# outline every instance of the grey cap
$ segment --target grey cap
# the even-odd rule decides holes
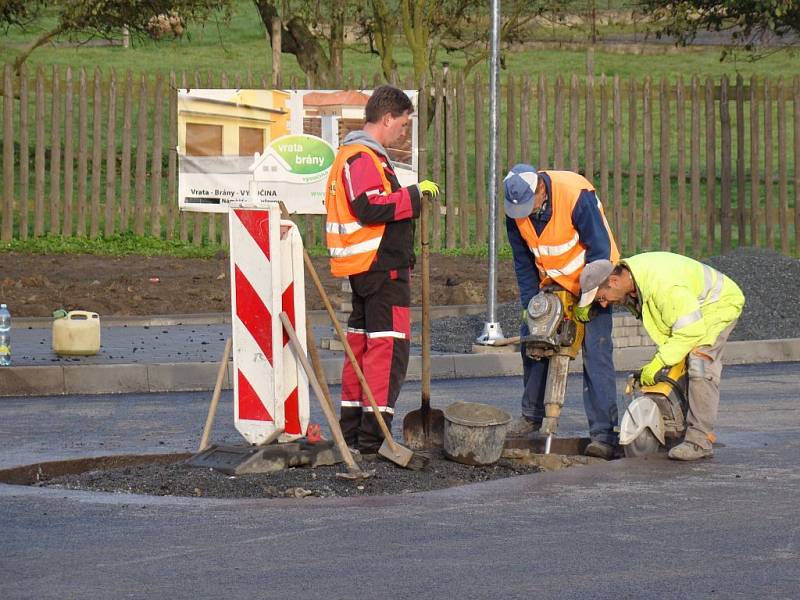
[[[593,302],[599,287],[610,275],[614,268],[614,264],[610,260],[602,259],[591,262],[585,265],[580,276],[580,284],[582,293],[578,303],[578,307],[584,307],[589,305]]]
[[[504,179],[505,204],[504,202],[505,215],[513,219],[524,218],[532,213],[535,197],[535,193],[538,182],[538,175],[536,169],[530,165],[524,164],[516,164],[509,172]]]

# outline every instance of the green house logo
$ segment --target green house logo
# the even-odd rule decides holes
[[[331,145],[324,140],[315,136],[307,135],[287,135],[274,140],[269,147],[274,153],[282,159],[290,172],[299,175],[311,175],[321,173],[328,170],[333,164],[335,153]]]

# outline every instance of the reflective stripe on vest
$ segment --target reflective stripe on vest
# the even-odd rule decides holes
[[[375,250],[379,247],[382,238],[374,238],[362,242],[339,248],[329,248],[329,252],[330,256],[339,258],[355,256],[364,253]]]
[[[720,298],[724,282],[723,275],[718,271],[704,264],[702,264],[703,270],[704,282],[703,289],[697,298],[701,307],[709,303],[716,302]],[[699,309],[678,318],[672,326],[672,330],[676,331],[688,326],[698,321],[703,317]]]
[[[364,145],[354,144],[340,147],[327,181],[325,203],[327,209],[326,240],[329,251],[331,271],[334,276],[348,276],[368,271],[374,261],[385,229],[385,224],[367,224],[360,222],[352,212],[350,202],[344,190],[347,184],[351,200],[355,197],[350,181],[348,160],[356,154],[365,153],[371,158],[380,175],[384,188],[384,193],[391,193],[391,184],[385,174],[382,161],[373,150]]]
[[[724,281],[721,273],[703,263],[704,281],[704,289],[698,297],[698,301],[703,305],[717,301],[720,298]],[[716,282],[714,280],[716,276]]]
[[[570,241],[559,245],[543,245],[541,243],[538,247],[532,247],[530,248],[534,255],[538,257],[542,255],[553,256],[564,254],[573,248],[579,241],[579,234],[576,232]]]
[[[551,218],[539,236],[529,217],[514,220],[534,257],[542,285],[554,281],[575,295],[579,295],[580,291],[579,277],[585,262],[585,248],[572,222],[572,213],[582,190],[594,191],[594,186],[579,174],[566,171],[542,171],[549,176],[551,183]],[[597,202],[611,245],[611,261],[616,263],[619,259],[619,253],[613,236],[604,214],[599,198]]]
[[[686,327],[702,319],[702,314],[699,309],[680,317],[675,321],[672,327],[672,331],[676,331]]]

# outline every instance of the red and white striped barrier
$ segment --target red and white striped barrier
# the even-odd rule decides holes
[[[304,347],[306,330],[302,241],[296,226],[290,221],[281,221],[279,205],[271,204],[266,207],[236,206],[229,210],[233,349],[234,420],[236,429],[252,444],[259,444],[277,429],[284,430],[281,441],[288,441],[305,435],[309,417],[308,381],[300,363],[295,360],[278,315],[282,310],[287,313]]]

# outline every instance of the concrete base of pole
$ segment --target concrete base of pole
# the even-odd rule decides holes
[[[475,344],[489,345],[499,340],[504,340],[505,338],[501,326],[499,322],[486,322],[482,333],[476,340]]]

